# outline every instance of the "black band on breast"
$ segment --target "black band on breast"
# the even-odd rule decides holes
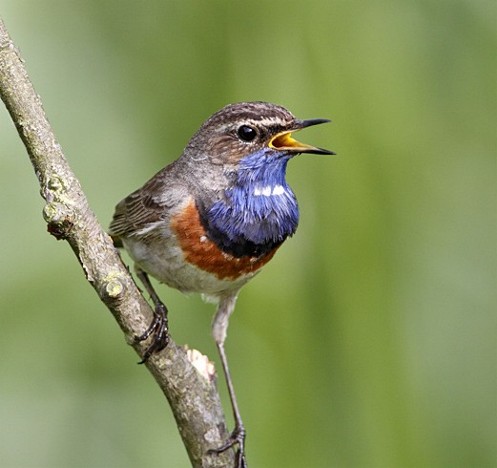
[[[247,239],[242,235],[230,237],[227,232],[220,229],[210,222],[209,217],[209,211],[198,199],[196,203],[201,222],[205,230],[207,237],[222,251],[237,258],[248,257],[259,257],[267,254],[279,247],[286,238],[276,241],[269,240],[263,243],[255,243]]]

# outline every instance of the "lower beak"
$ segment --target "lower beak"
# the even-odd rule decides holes
[[[307,120],[297,120],[293,129],[283,131],[272,137],[269,143],[270,147],[280,151],[286,151],[296,153],[305,153],[329,155],[334,155],[334,152],[300,142],[292,137],[292,133],[311,126],[329,122],[327,119],[311,119]]]

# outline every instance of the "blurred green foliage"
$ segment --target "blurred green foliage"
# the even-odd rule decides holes
[[[84,2],[1,0],[0,13],[25,59],[32,79],[69,160],[102,224],[108,225],[115,203],[179,155],[188,139],[206,117],[229,101],[266,100],[284,105],[301,118],[329,117],[333,124],[308,130],[303,140],[337,151],[337,157],[299,156],[289,166],[289,179],[299,199],[302,215],[299,231],[240,296],[227,344],[240,403],[248,431],[248,459],[253,467],[496,467],[496,145],[496,4],[488,0],[348,1],[148,1],[89,0]],[[46,235],[36,180],[7,112],[0,109],[0,212],[2,217],[0,282],[0,466],[5,467],[189,467],[167,403],[145,368],[135,365],[137,358],[83,276],[69,246]],[[172,336],[216,358],[209,330],[213,307],[160,286],[160,294],[170,306]]]

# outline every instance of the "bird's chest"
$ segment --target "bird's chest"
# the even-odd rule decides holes
[[[225,250],[212,239],[200,217],[196,204],[192,201],[178,215],[173,218],[171,225],[172,230],[184,256],[184,260],[189,264],[223,281],[242,281],[251,277],[266,263],[271,259],[275,252],[276,247],[261,254],[255,255],[234,256]]]
[[[247,171],[247,175],[240,175],[237,183],[225,190],[222,197],[205,206],[199,203],[201,220],[208,237],[223,251],[238,258],[247,257],[258,257],[270,252],[279,246],[286,238],[294,233],[298,224],[299,214],[296,198],[284,179],[284,172],[265,172]]]
[[[185,201],[184,205],[170,218],[167,231],[156,242],[152,241],[148,247],[148,254],[144,260],[134,259],[146,271],[169,285],[185,291],[196,291],[214,295],[225,291],[239,288],[259,271],[272,257],[284,240],[295,232],[298,221],[298,209],[295,196],[284,180],[284,166],[277,171],[251,170],[238,172],[236,181],[223,190],[213,191],[199,191],[195,197]]]
[[[197,292],[212,296],[219,296],[228,291],[237,290],[258,272],[274,255],[276,248],[271,251],[257,257],[246,256],[242,257],[236,257],[223,251],[208,237],[199,215],[195,202],[191,199],[177,214],[172,217],[168,232],[151,238],[145,249],[142,243],[136,242],[131,238],[125,240],[127,249],[139,267],[164,283],[170,286],[185,292]]]

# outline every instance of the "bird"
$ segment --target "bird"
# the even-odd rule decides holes
[[[185,293],[199,293],[206,299],[218,303],[212,324],[212,334],[217,347],[226,382],[236,427],[224,444],[210,451],[218,454],[232,447],[236,449],[236,467],[246,467],[245,442],[246,433],[239,409],[229,369],[225,346],[229,319],[234,310],[239,290],[268,263],[285,240],[295,233],[299,220],[299,210],[296,197],[286,180],[287,162],[300,153],[331,155],[335,152],[296,141],[291,134],[308,127],[331,121],[327,119],[298,119],[284,107],[266,102],[254,101],[228,104],[208,118],[190,140],[179,158],[161,170],[142,186],[117,204],[109,230],[116,246],[125,248],[134,263],[136,272],[154,304],[154,317],[146,332],[135,338],[139,341],[152,340],[142,357],[141,364],[166,347],[169,339],[168,311],[151,284],[149,277]]]

